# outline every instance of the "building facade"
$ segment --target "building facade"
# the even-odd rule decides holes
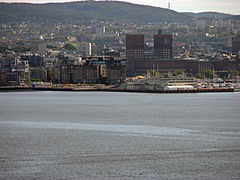
[[[96,84],[118,84],[122,83],[125,79],[126,75],[125,68],[125,64],[122,64],[122,60],[114,60],[113,58],[101,57],[90,57],[85,59],[84,58],[85,63],[79,64],[62,64],[60,67],[60,81],[61,83],[65,83]]]
[[[77,46],[77,50],[79,51],[82,56],[91,56],[92,54],[92,44],[87,42],[79,42]]]
[[[158,35],[154,35],[154,53],[144,53],[144,35],[126,35],[126,66],[127,76],[133,76],[146,74],[150,70],[154,70],[162,73],[166,73],[171,72],[177,70],[182,70],[187,73],[194,75],[198,73],[201,73],[208,69],[213,69],[217,72],[224,74],[228,73],[231,70],[240,70],[239,60],[195,60],[177,59],[173,59],[172,38],[172,34],[163,34],[159,31]],[[240,38],[236,37],[233,40],[233,52],[239,52],[240,48]]]
[[[240,71],[240,61],[238,60],[233,61],[225,60],[214,60],[208,61],[188,60],[181,59],[169,60],[160,60],[162,59],[157,60],[153,60],[149,59],[149,60],[142,61],[137,63],[135,67],[136,69],[136,74],[146,74],[148,70],[155,70],[161,73],[166,73],[171,72],[177,70],[182,70],[187,73],[194,75],[198,73],[202,73],[207,70],[209,69],[213,70],[213,68],[216,73],[227,73],[231,70],[236,70]]]
[[[164,59],[169,59],[173,58],[172,47],[172,35],[170,34],[157,34],[159,35],[154,35],[154,56]]]
[[[127,76],[130,76],[134,75],[135,69],[135,64],[137,61],[141,61],[144,60],[144,35],[140,34],[138,35],[126,35],[126,70]]]

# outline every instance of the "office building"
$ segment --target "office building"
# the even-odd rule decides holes
[[[158,57],[162,59],[171,59],[173,55],[172,50],[172,35],[170,34],[157,34],[159,35],[154,35],[154,56]]]
[[[127,76],[133,76],[147,74],[147,71],[152,70],[157,71],[161,73],[166,73],[171,72],[177,70],[182,70],[187,73],[195,75],[195,74],[203,72],[208,69],[214,69],[218,73],[226,73],[232,70],[240,70],[239,61],[231,61],[213,60],[209,61],[177,59],[173,59],[172,40],[172,34],[162,34],[161,29],[158,34],[154,36],[154,53],[144,53],[144,35],[126,35],[126,72]],[[240,48],[240,38],[236,37],[233,40],[233,52],[239,52]]]
[[[135,65],[136,61],[142,61],[144,58],[144,35],[140,34],[138,35],[126,35],[126,70],[127,76],[131,76],[134,74],[135,70]]]

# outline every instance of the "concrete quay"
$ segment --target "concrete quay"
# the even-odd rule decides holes
[[[214,92],[212,93],[223,92],[234,92],[234,89],[232,88],[205,88],[189,90],[137,90],[123,89],[119,89],[115,87],[107,87],[102,88],[92,87],[83,87],[79,88],[73,87],[37,87],[17,86],[6,86],[4,87],[0,87],[0,92],[9,91],[93,91],[112,92],[116,92],[143,93],[209,93]]]

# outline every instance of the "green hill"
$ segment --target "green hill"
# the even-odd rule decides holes
[[[229,14],[222,13],[216,12],[203,12],[199,13],[185,12],[186,13],[182,13],[191,17],[198,18],[202,18],[217,19],[222,19],[230,17],[233,17],[233,15]]]
[[[23,21],[42,22],[56,23],[57,22],[66,22],[78,20],[84,20],[86,21],[94,19],[106,21],[130,22],[143,23],[162,23],[166,22],[177,23],[187,22],[192,21],[190,17],[186,15],[175,11],[162,8],[154,7],[150,6],[138,5],[125,2],[103,1],[83,1],[81,2],[60,3],[38,4],[16,3],[8,4],[10,3],[0,3],[0,23],[5,22]]]
[[[229,17],[226,19],[231,20],[232,20],[235,21],[233,20],[240,21],[240,15],[237,15]]]

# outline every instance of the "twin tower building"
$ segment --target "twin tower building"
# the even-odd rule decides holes
[[[156,68],[160,62],[159,61],[172,59],[173,57],[172,44],[172,35],[170,34],[162,34],[162,30],[159,30],[158,34],[154,36],[154,52],[150,54],[145,53],[144,50],[145,45],[144,40],[144,35],[140,34],[134,35],[126,35],[126,70],[127,76],[133,76],[141,74],[146,74],[148,70],[151,70],[156,64]]]

